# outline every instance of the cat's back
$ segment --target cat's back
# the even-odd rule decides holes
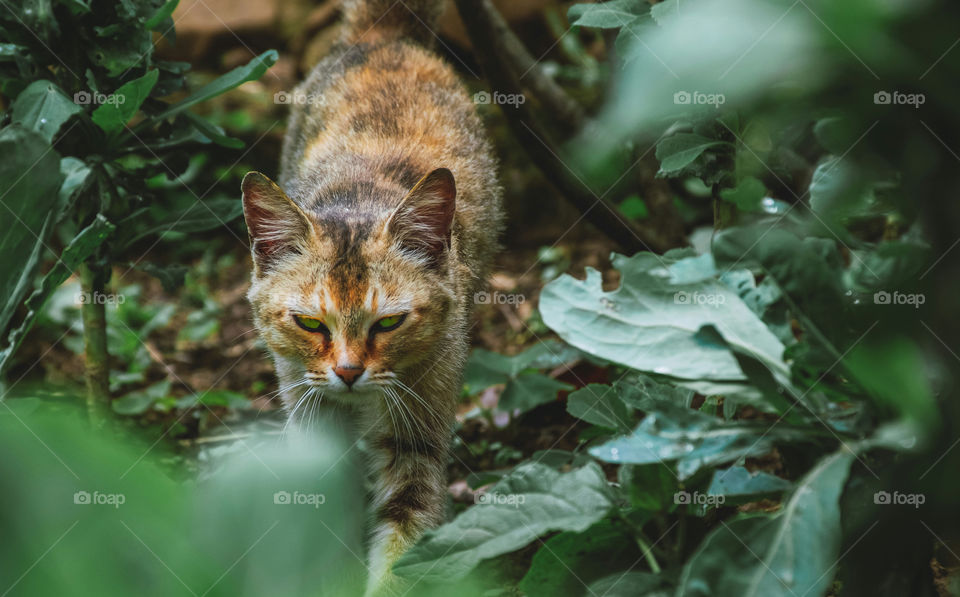
[[[479,275],[495,249],[501,225],[501,194],[496,175],[497,165],[474,104],[455,71],[432,51],[406,39],[367,35],[372,41],[340,45],[316,66],[306,81],[297,88],[281,161],[281,186],[305,211],[317,213],[343,208],[353,212],[380,213],[391,210],[419,179],[436,168],[448,168],[455,176],[457,191],[455,231],[472,269]]]

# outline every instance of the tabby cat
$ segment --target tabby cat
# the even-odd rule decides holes
[[[452,68],[428,48],[434,37],[431,30],[443,7],[443,0],[344,0],[344,33],[339,43],[298,88],[283,148],[278,186],[259,172],[248,173],[242,183],[244,213],[251,243],[253,271],[249,295],[257,329],[272,354],[290,420],[295,425],[320,415],[347,427],[368,446],[375,486],[371,509],[375,517],[370,548],[368,594],[383,594],[400,583],[389,571],[393,562],[424,530],[440,523],[444,513],[448,444],[468,346],[468,322],[475,292],[482,289],[501,228],[501,192],[496,176],[496,163],[472,101]]]

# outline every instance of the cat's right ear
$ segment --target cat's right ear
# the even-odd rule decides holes
[[[259,172],[248,172],[242,182],[242,194],[243,210],[251,245],[255,274],[259,276],[273,268],[278,262],[288,255],[298,253],[311,232],[311,225],[305,214],[284,192],[279,186]]]

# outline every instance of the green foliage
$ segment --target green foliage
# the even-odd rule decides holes
[[[188,176],[183,150],[212,142],[237,149],[239,142],[226,136],[220,128],[189,112],[189,108],[261,76],[278,58],[271,50],[172,103],[164,98],[185,94],[188,64],[163,61],[154,57],[153,31],[174,39],[172,12],[178,2],[155,0],[126,0],[119,2],[53,0],[23,3],[0,10],[0,27],[5,32],[4,59],[0,60],[0,92],[11,101],[0,134],[0,144],[7,145],[0,195],[16,221],[2,241],[9,268],[0,280],[4,303],[0,307],[0,375],[7,368],[21,338],[56,287],[50,276],[31,297],[26,318],[11,333],[9,320],[33,285],[41,255],[50,251],[50,238],[82,234],[97,223],[99,233],[85,236],[82,254],[71,243],[58,259],[57,279],[87,261],[97,272],[105,269],[136,241],[170,232],[197,232],[228,223],[240,215],[240,201],[179,195],[158,189],[155,180]]]
[[[697,595],[863,595],[933,594],[928,569],[933,539],[913,512],[881,505],[871,493],[916,488],[916,477],[940,470],[939,485],[925,484],[923,514],[946,522],[955,485],[939,462],[956,441],[956,409],[937,395],[954,387],[955,345],[922,316],[949,327],[953,300],[923,280],[939,268],[918,204],[944,218],[942,193],[924,180],[953,181],[922,165],[925,160],[941,163],[944,173],[958,170],[923,117],[935,118],[948,133],[960,131],[954,108],[940,103],[950,83],[946,50],[943,7],[844,3],[737,2],[616,0],[570,7],[571,25],[617,30],[613,92],[595,124],[570,144],[587,174],[609,184],[630,171],[611,172],[610,164],[631,165],[636,145],[654,143],[662,177],[671,178],[684,201],[708,203],[715,230],[708,249],[612,257],[619,285],[611,290],[599,272],[587,267],[586,280],[553,276],[540,295],[542,321],[569,345],[606,363],[612,384],[586,383],[567,396],[567,413],[591,425],[560,473],[569,475],[604,462],[612,506],[585,531],[566,530],[550,537],[521,534],[511,549],[536,552],[519,586],[526,594]],[[485,544],[498,541],[500,512],[476,505],[456,518],[415,549],[417,565],[451,578],[475,564],[458,559],[449,574],[441,547],[456,550],[455,535]],[[927,93],[923,110],[871,101],[877,90],[899,86]],[[616,549],[625,549],[624,532],[641,548],[637,560],[615,572],[606,566]],[[911,47],[931,29],[944,35],[916,52],[892,51],[880,38]],[[904,545],[867,545],[871,524],[894,529],[886,536]],[[955,217],[940,238],[941,259],[955,243]],[[481,560],[493,555],[464,551]]]

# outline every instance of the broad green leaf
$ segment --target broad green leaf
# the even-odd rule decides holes
[[[691,133],[679,133],[664,139],[657,144],[656,157],[661,163],[659,175],[667,175],[681,171],[692,163],[709,148],[727,144],[724,142],[711,139]]]
[[[824,458],[801,480],[783,510],[772,516],[751,516],[734,519],[711,532],[685,566],[676,593],[677,597],[703,597],[715,595],[736,595],[746,597],[794,597],[798,595],[824,595],[832,582],[841,542],[841,521],[838,501],[845,484],[854,455],[848,451],[841,451]]]
[[[60,188],[59,193],[60,204],[64,209],[69,210],[77,192],[81,189],[89,176],[91,171],[90,167],[84,162],[76,158],[70,157],[63,157],[60,163],[60,171],[64,178],[63,183]]]
[[[629,431],[631,424],[631,418],[624,403],[614,390],[612,386],[600,384],[590,384],[569,394],[567,401],[567,411],[573,416],[593,424],[603,426],[623,432]]]
[[[734,204],[739,210],[747,212],[758,211],[761,207],[761,203],[766,195],[766,188],[762,182],[756,178],[752,177],[745,177],[736,187],[729,189],[725,189],[720,192],[721,198]]]
[[[917,374],[925,367],[923,354],[912,341],[905,337],[876,337],[860,343],[851,349],[845,360],[848,369],[859,384],[870,392],[880,410],[895,414],[910,423],[929,430],[932,437],[933,431],[940,423],[939,411],[927,378]]]
[[[82,112],[82,108],[71,100],[56,84],[45,80],[36,80],[18,95],[12,106],[12,121],[39,133],[47,142],[51,142],[61,127],[72,115]]]
[[[730,422],[693,410],[662,402],[657,410],[648,414],[633,432],[589,449],[590,454],[601,461],[620,464],[650,464],[676,462],[678,477],[686,480],[702,468],[768,453],[776,442],[792,440],[804,441],[808,438],[804,433],[781,426],[743,422]]]
[[[127,123],[137,112],[158,80],[159,70],[153,69],[141,77],[124,84],[111,95],[113,101],[101,105],[92,113],[91,118],[102,130],[109,134],[123,129]]]
[[[0,154],[6,157],[0,161],[0,209],[6,222],[4,232],[0,237],[0,255],[4,256],[0,270],[0,332],[4,332],[21,301],[32,285],[34,270],[50,229],[49,223],[57,216],[52,211],[58,200],[58,192],[62,179],[60,172],[60,158],[44,137],[36,132],[14,125],[0,130]]]
[[[707,491],[708,495],[722,495],[731,500],[758,499],[762,497],[784,492],[792,488],[792,484],[788,481],[761,471],[754,473],[749,472],[746,468],[739,466],[734,466],[724,470],[716,470]]]
[[[870,250],[851,250],[853,257],[845,276],[847,286],[858,293],[873,293],[879,290],[890,288],[902,288],[909,285],[911,278],[922,273],[922,268],[929,262],[931,254],[930,246],[924,242],[904,238],[881,243]]]
[[[730,350],[705,343],[697,335],[704,325],[714,325],[732,347],[754,355],[772,369],[782,372],[789,371],[782,359],[783,345],[733,290],[718,280],[709,257],[689,257],[687,253],[669,253],[661,257],[648,253],[639,253],[631,258],[613,255],[613,264],[621,273],[620,287],[607,293],[602,289],[600,273],[588,267],[586,280],[580,281],[565,275],[548,284],[541,293],[540,308],[545,322],[567,342],[583,351],[643,372],[674,378],[677,383],[710,381],[743,382],[746,378]]]
[[[562,343],[550,340],[541,342],[517,355],[508,356],[477,348],[471,352],[464,374],[464,382],[469,392],[476,393],[490,386],[505,384],[504,390],[500,395],[499,410],[510,412],[516,409],[527,411],[538,405],[555,400],[559,391],[574,389],[570,385],[556,380],[535,370],[554,367],[579,357],[580,352]]]
[[[590,584],[589,591],[585,594],[591,597],[595,595],[599,597],[635,597],[639,596],[648,597],[667,597],[673,593],[668,588],[664,588],[664,581],[663,576],[645,572],[628,571],[610,575]]]
[[[647,411],[657,408],[660,402],[666,402],[685,407],[690,407],[694,396],[694,391],[664,383],[660,383],[644,375],[634,374],[617,381],[614,386],[619,398],[627,405],[642,411]]]
[[[650,11],[650,4],[645,0],[610,0],[605,2],[590,4],[574,4],[568,11],[568,16],[571,26],[578,26],[602,28],[620,28]]]
[[[487,492],[483,502],[469,508],[451,522],[430,531],[395,564],[393,570],[398,576],[429,581],[461,579],[482,561],[519,549],[544,534],[555,531],[569,531],[582,532],[603,518],[612,506],[605,476],[599,466],[593,464],[565,473],[560,473],[548,466],[530,463],[521,465]]]
[[[499,409],[506,412],[511,412],[516,409],[525,412],[539,405],[556,400],[559,391],[574,389],[571,385],[561,382],[541,373],[527,372],[516,376],[509,381],[500,396]]]
[[[668,24],[669,19],[679,17],[680,9],[680,0],[664,0],[652,6],[650,10],[652,17],[661,26]]]
[[[632,536],[623,527],[608,520],[602,520],[583,532],[563,532],[547,540],[534,556],[529,569],[517,586],[527,597],[581,597],[591,582],[612,571],[627,569],[642,557]]]
[[[152,119],[156,120],[162,120],[181,112],[194,105],[222,94],[246,82],[258,79],[277,61],[278,57],[276,50],[269,50],[256,57],[246,65],[235,68],[229,72],[204,86],[186,98],[171,106],[166,110]]]
[[[114,230],[114,226],[99,214],[96,219],[76,236],[65,249],[52,269],[44,275],[40,285],[26,300],[27,313],[19,325],[10,332],[5,345],[0,353],[0,373],[4,372],[10,359],[15,353],[21,342],[48,300],[56,290],[76,269],[86,259],[107,239]]]
[[[647,465],[621,465],[618,471],[618,480],[622,490],[634,508],[660,513],[672,511],[676,506],[674,495],[678,488],[678,478],[668,466],[663,464],[651,464]]]

